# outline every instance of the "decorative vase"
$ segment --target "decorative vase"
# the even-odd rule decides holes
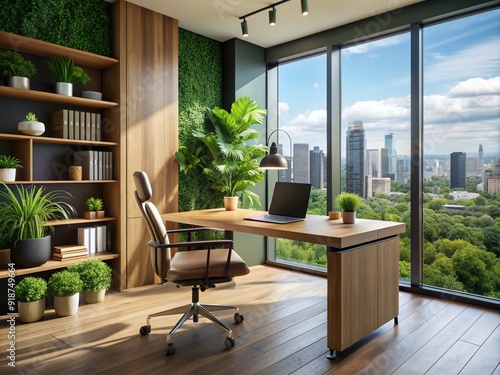
[[[6,182],[10,182],[15,181],[16,175],[16,169],[14,168],[3,168],[1,169],[0,170],[0,181]]]
[[[84,303],[87,304],[99,303],[104,301],[105,295],[106,290],[99,290],[101,291],[93,292],[82,292],[83,300]]]
[[[38,321],[42,319],[44,314],[45,308],[45,298],[37,301],[27,302],[18,302],[18,311],[21,322],[25,323],[29,323]]]
[[[51,258],[51,236],[49,235],[41,238],[16,240],[11,249],[11,259],[12,263],[15,263],[16,267],[23,268],[28,268],[41,266]]]
[[[54,296],[54,308],[57,316],[61,316],[59,317],[74,315],[77,313],[79,305],[79,293],[75,293],[74,295],[70,296]]]
[[[85,98],[96,100],[102,100],[102,94],[101,92],[93,91],[82,91],[81,94],[82,97]]]
[[[233,211],[237,209],[238,207],[238,197],[236,196],[234,197],[224,197],[224,206],[227,211]]]
[[[21,134],[28,135],[37,136],[42,135],[45,131],[45,127],[44,123],[37,121],[22,121],[18,123],[18,130]]]
[[[30,79],[26,77],[14,76],[12,77],[8,77],[7,80],[7,85],[11,87],[28,90],[30,89]]]
[[[72,83],[64,82],[56,82],[56,93],[59,94],[67,96],[73,96],[73,85]]]
[[[348,224],[353,224],[355,223],[356,215],[356,211],[349,212],[345,211],[343,211],[342,215],[343,223]]]

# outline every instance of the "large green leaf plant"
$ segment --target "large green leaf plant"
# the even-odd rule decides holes
[[[211,183],[212,188],[221,192],[226,196],[240,196],[245,207],[260,207],[260,200],[258,195],[248,189],[264,180],[264,172],[258,169],[259,165],[257,159],[266,155],[267,146],[254,142],[261,136],[257,129],[258,125],[262,125],[266,111],[253,100],[248,97],[241,97],[232,104],[230,113],[223,109],[218,107],[211,109],[207,108],[207,115],[213,126],[213,131],[205,132],[194,131],[193,135],[202,141],[203,145],[195,150],[191,150],[184,146],[179,147],[176,158],[180,166],[180,171],[184,173],[196,173],[200,168]]]

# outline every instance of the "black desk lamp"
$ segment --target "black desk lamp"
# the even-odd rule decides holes
[[[288,169],[288,164],[285,158],[277,152],[277,146],[275,142],[270,145],[269,154],[264,157],[260,162],[259,169],[268,170],[277,170]],[[290,135],[285,131],[281,129],[276,129],[268,136],[267,144],[269,144],[270,137],[277,131],[281,131],[285,133],[288,137],[290,142],[290,155],[292,152],[292,143]]]

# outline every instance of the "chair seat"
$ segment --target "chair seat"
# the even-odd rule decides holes
[[[184,280],[201,280],[205,278],[207,254],[207,250],[198,250],[194,251],[184,251],[176,253],[171,260],[170,268],[167,273],[167,280],[173,282],[180,282]],[[223,278],[227,260],[227,249],[212,249],[210,254],[209,279],[219,278]],[[231,260],[228,275],[230,277],[247,275],[250,271],[243,259],[232,249]]]

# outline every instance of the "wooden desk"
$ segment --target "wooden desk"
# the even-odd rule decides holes
[[[327,321],[329,358],[335,358],[335,351],[342,351],[391,319],[396,323],[399,312],[399,241],[397,235],[405,231],[405,223],[399,223],[361,219],[357,219],[355,224],[343,224],[341,220],[328,220],[326,216],[308,215],[305,221],[286,224],[275,224],[244,220],[245,217],[263,215],[264,211],[240,209],[233,211],[227,211],[224,208],[165,214],[161,216],[167,221],[200,226],[216,227],[225,230],[314,243],[327,246],[328,269],[327,274],[328,291],[327,295],[328,317]]]

